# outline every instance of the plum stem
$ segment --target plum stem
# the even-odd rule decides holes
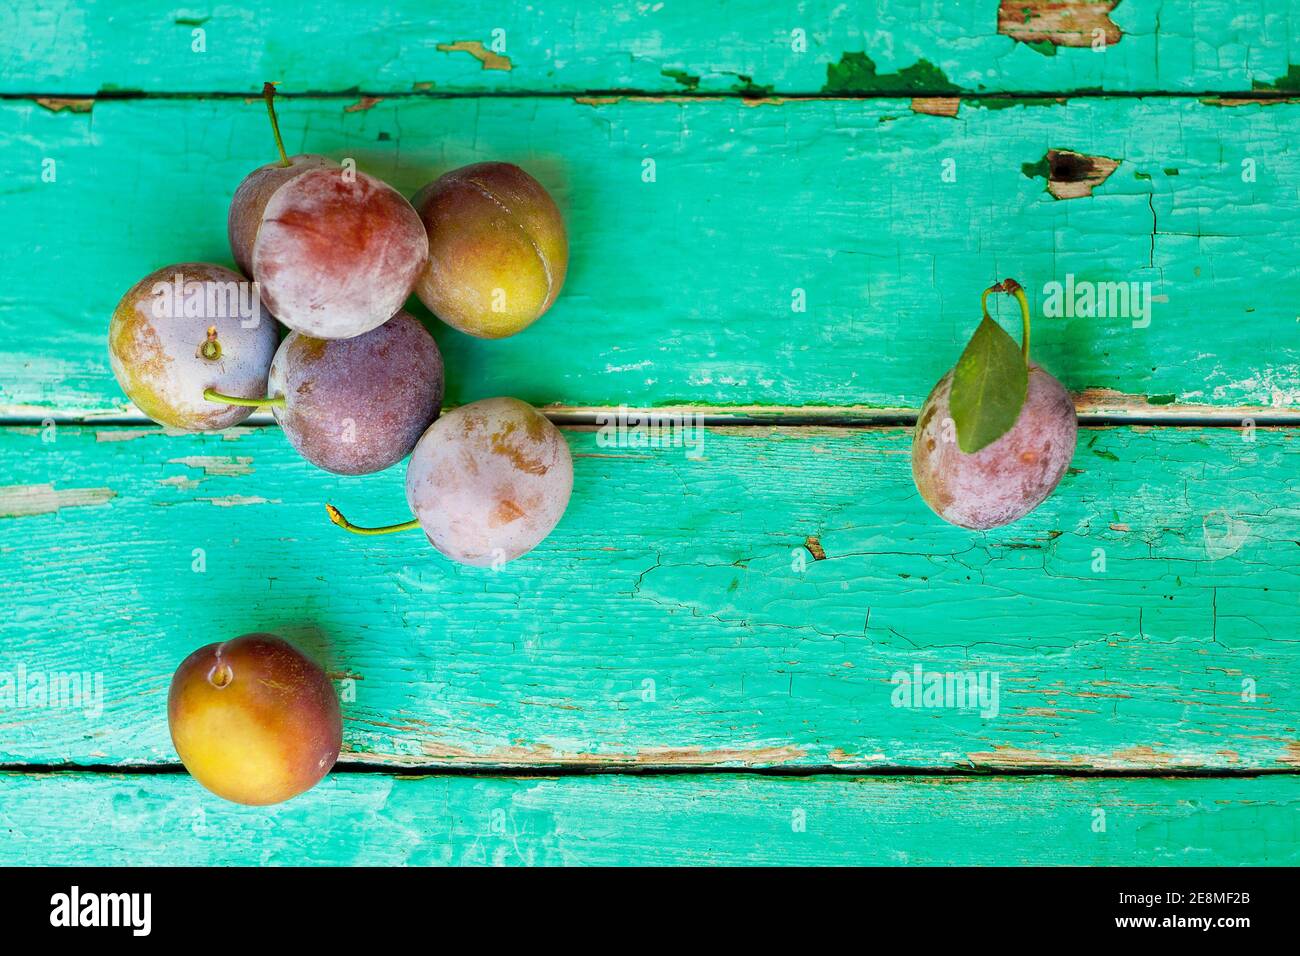
[[[287,155],[283,142],[274,105],[275,83],[265,82],[263,92],[275,140],[280,156],[280,166],[287,167],[292,165]]]
[[[262,398],[246,398],[227,395],[210,388],[206,388],[203,393],[204,398],[209,401],[223,404],[254,408],[273,407],[282,407],[286,404],[283,396],[278,396]]]
[[[216,361],[221,358],[222,350],[218,335],[217,329],[214,324],[207,329],[205,341],[200,346],[198,352],[199,356],[209,361]]]
[[[990,287],[983,292],[981,299],[981,308],[984,316],[988,318],[987,302],[988,296],[993,293],[1003,293],[1012,294],[1016,299],[1020,307],[1022,320],[1022,356],[1027,366],[1029,360],[1031,325],[1030,310],[1026,295],[1022,286],[1014,279],[1008,278]]]
[[[391,525],[371,528],[357,526],[348,521],[336,507],[327,503],[325,507],[331,521],[338,526],[352,533],[360,535],[381,535],[409,530],[419,527],[419,521],[415,519]]]

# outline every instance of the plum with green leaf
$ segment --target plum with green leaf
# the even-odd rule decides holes
[[[1030,323],[1028,303],[1021,285],[1011,278],[984,291],[982,301],[983,319],[956,365],[936,385],[921,408],[913,438],[912,463],[914,482],[924,501],[944,520],[967,529],[988,530],[1023,518],[1049,496],[1063,476],[1073,456],[1077,434],[1077,418],[1072,400],[1060,382],[1029,359]],[[1014,294],[1022,311],[1023,341],[1020,346],[987,314],[987,297],[995,292]]]

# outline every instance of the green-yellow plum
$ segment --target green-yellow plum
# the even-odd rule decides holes
[[[341,718],[337,696],[327,674],[314,662],[275,634],[256,633],[200,648],[184,660],[173,677],[168,698],[168,717],[172,739],[182,763],[201,785],[222,798],[241,804],[264,805],[285,801],[315,786],[332,769],[341,748]]]
[[[533,323],[552,306],[564,283],[568,262],[567,236],[561,212],[543,186],[517,165],[486,161],[451,171],[423,188],[412,201],[428,235],[428,258],[415,287],[420,300],[441,320],[461,331],[484,339],[511,336]]]

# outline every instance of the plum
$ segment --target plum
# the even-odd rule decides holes
[[[252,254],[265,209],[273,194],[288,181],[310,170],[317,169],[339,169],[338,164],[323,156],[311,154],[300,154],[285,158],[287,163],[273,162],[256,169],[241,182],[234,194],[228,214],[228,236],[233,258],[241,271],[248,276],[253,276]]]
[[[341,749],[341,718],[337,696],[325,671],[291,645],[273,634],[254,633],[197,649],[182,662],[172,680],[168,700],[168,720],[173,743],[184,766],[205,788],[225,799],[241,804],[262,805],[283,802],[315,786],[334,765]]]
[[[205,388],[239,396],[263,396],[279,336],[275,320],[265,313],[252,285],[239,275],[218,265],[189,262],[164,267],[143,278],[123,296],[110,319],[109,348],[111,367],[124,392],[144,414],[163,425],[190,430],[214,430],[237,424],[250,414],[251,409],[205,400]]]
[[[292,331],[281,344],[271,365],[268,394],[283,398],[272,410],[289,441],[307,460],[328,471],[352,476],[380,471],[404,459],[438,415],[444,392],[443,362],[436,343],[422,324],[408,313],[401,311],[377,328],[351,339],[329,341]]]
[[[448,172],[418,192],[413,202],[427,232],[428,259],[415,286],[418,297],[441,320],[464,333],[483,338],[500,338],[515,334],[530,325],[551,307],[564,283],[568,261],[567,237],[561,212],[543,186],[517,165],[485,161]]]
[[[425,262],[426,244],[418,218],[406,199],[387,185],[359,171],[350,174],[340,169],[316,168],[301,173],[276,189],[265,205],[252,252],[252,273],[268,306],[287,327],[321,338],[348,338],[371,330],[391,318],[407,299]]]
[[[331,506],[326,505],[332,521],[348,530],[364,534],[386,533],[419,525],[436,549],[452,560],[468,565],[497,567],[524,554],[542,542],[563,516],[571,494],[573,481],[572,457],[561,433],[543,414],[524,402],[511,398],[490,398],[457,408],[433,423],[418,442],[406,469],[407,501],[416,519],[386,528],[357,528]]]
[[[339,164],[324,156],[316,154],[301,154],[289,157],[285,151],[274,104],[275,86],[271,83],[264,83],[263,95],[280,159],[257,168],[245,177],[234,194],[228,214],[228,237],[233,257],[239,269],[247,276],[253,276],[253,251],[266,206],[278,188],[301,174],[314,169],[339,169]]]
[[[237,189],[228,214],[228,232],[233,256],[242,269],[257,282],[262,297],[281,322],[294,330],[323,339],[349,338],[377,327],[393,316],[408,298],[425,263],[429,244],[418,214],[401,194],[374,177],[319,156],[307,154],[287,157],[274,114],[272,84],[267,84],[264,91],[281,160],[253,170]]]
[[[969,529],[986,530],[1016,521],[1037,507],[1055,489],[1073,457],[1078,424],[1072,399],[1059,381],[1031,361],[1025,402],[1013,427],[1002,436],[971,455],[960,450],[952,427],[949,400],[953,375],[951,371],[940,380],[922,406],[913,440],[912,467],[916,487],[930,508],[944,520]]]
[[[1011,278],[986,289],[981,300],[983,319],[956,366],[940,379],[922,406],[913,436],[912,466],[914,482],[923,499],[940,518],[962,527],[984,531],[1016,521],[1037,507],[1057,486],[1072,459],[1077,435],[1077,420],[1072,400],[1060,382],[1029,359],[1030,329],[1029,305],[1021,285]],[[1013,293],[1020,305],[1024,336],[1020,348],[990,317],[985,304],[993,292]]]

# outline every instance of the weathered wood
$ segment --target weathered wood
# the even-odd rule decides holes
[[[794,7],[757,0],[683,4],[560,0],[542,5],[431,4],[396,0],[359,12],[344,0],[299,3],[265,0],[213,6],[191,14],[167,3],[86,4],[68,0],[12,0],[0,9],[0,91],[57,93],[137,91],[256,92],[267,79],[314,91],[364,90],[369,93],[634,90],[663,93],[884,93],[1130,91],[1247,91],[1277,83],[1294,90],[1289,40],[1300,26],[1300,10],[1294,0],[1164,0],[1158,3],[1108,0],[897,0],[856,4],[810,0]]]
[[[1151,283],[1149,325],[1136,316],[1037,318],[1033,355],[1080,395],[1082,409],[1161,415],[1188,405],[1247,415],[1239,407],[1300,413],[1300,260],[1260,252],[1300,245],[1300,105],[1218,107],[1185,100],[1085,100],[997,109],[963,104],[956,119],[912,112],[909,102],[618,102],[593,106],[568,100],[384,101],[363,112],[347,112],[348,98],[284,103],[283,123],[290,148],[350,156],[408,193],[449,166],[490,158],[519,161],[552,188],[569,220],[573,252],[568,282],[553,311],[521,335],[489,343],[437,326],[446,355],[451,403],[499,393],[560,406],[705,404],[714,408],[836,406],[846,410],[915,408],[960,352],[978,318],[978,294],[1008,273],[1023,281],[1041,314],[1054,281]],[[0,103],[0,169],[7,184],[6,222],[31,253],[12,261],[0,307],[0,414],[36,417],[122,411],[125,401],[109,370],[104,335],[115,302],[138,278],[171,261],[229,260],[225,221],[229,197],[246,171],[269,158],[270,143],[260,102],[198,100],[101,102],[90,112],[55,112],[26,101]],[[1123,160],[1086,198],[1053,199],[1046,177],[1083,181],[1098,174],[1078,156]],[[46,159],[55,162],[56,182],[40,181]],[[1242,182],[1246,160],[1255,163],[1256,182]],[[655,182],[642,182],[645,161],[655,162]]]
[[[708,429],[697,460],[678,448],[603,447],[592,430],[567,430],[576,465],[575,494],[565,519],[540,549],[497,572],[451,565],[414,533],[375,539],[347,536],[325,520],[327,499],[359,521],[405,518],[402,467],[368,478],[335,478],[301,461],[273,427],[187,437],[148,429],[67,427],[0,430],[9,487],[0,492],[0,516],[0,570],[7,612],[0,619],[0,675],[86,673],[103,679],[102,708],[14,702],[0,711],[0,763],[175,763],[165,721],[165,695],[174,667],[196,646],[258,629],[279,632],[316,653],[342,682],[346,760],[408,765],[881,766],[1144,769],[1294,767],[1300,759],[1300,646],[1294,639],[1300,576],[1300,446],[1295,429],[1083,429],[1073,469],[1052,498],[1020,524],[979,534],[941,524],[917,497],[910,477],[908,432],[900,429]],[[996,714],[960,699],[901,698],[893,678],[916,671],[999,680]]]
[[[67,775],[0,774],[0,865],[486,865],[896,865],[1295,865],[1300,862],[1300,794],[1290,777],[1198,779],[756,777],[751,775],[573,776],[558,778],[393,777],[377,774],[334,774],[305,795],[275,807],[246,808],[223,802],[183,775]]]

